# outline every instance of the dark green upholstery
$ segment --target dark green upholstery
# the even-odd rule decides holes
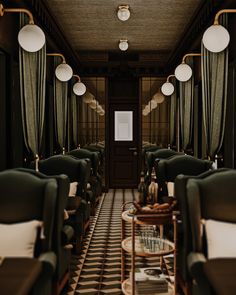
[[[236,184],[236,170],[229,170],[225,171],[220,171],[219,173],[215,173],[203,179],[190,179],[187,184],[187,196],[189,213],[192,233],[193,247],[193,252],[189,255],[188,259],[190,271],[197,284],[197,294],[215,294],[219,291],[216,289],[216,285],[221,282],[222,284],[230,285],[234,284],[235,280],[234,278],[227,282],[227,275],[223,283],[222,280],[222,276],[216,277],[218,272],[215,272],[211,265],[209,265],[206,257],[207,249],[204,237],[201,234],[201,219],[212,219],[227,222],[236,223],[236,198],[235,194]],[[221,269],[221,263],[217,260],[217,269]],[[234,294],[235,289],[231,289],[232,293],[226,293],[229,294]],[[208,274],[214,277],[209,280]],[[224,267],[224,259],[222,259],[222,267]],[[214,262],[212,266],[216,265]],[[230,272],[228,277],[230,279]]]
[[[181,174],[176,177],[175,182],[175,195],[177,199],[180,212],[178,219],[182,222],[178,224],[177,253],[177,276],[179,277],[186,283],[191,287],[191,276],[188,269],[187,257],[192,250],[193,252],[192,239],[192,235],[190,223],[190,218],[188,213],[187,192],[186,188],[187,184],[190,179],[203,179],[213,174],[217,173],[228,170],[224,168],[216,170],[210,170],[203,173],[197,176],[193,176],[185,175]]]
[[[57,257],[57,264],[56,269],[54,275],[54,285],[60,285],[60,282],[67,283],[62,279],[69,274],[69,267],[71,254],[69,249],[65,249],[65,246],[70,243],[74,234],[74,231],[72,227],[64,224],[64,209],[66,208],[69,190],[69,179],[66,175],[60,174],[62,175],[56,175],[48,176],[42,173],[30,169],[18,168],[17,171],[21,171],[32,174],[39,178],[44,179],[55,179],[57,183],[57,196],[55,212],[55,218],[53,232],[52,246],[52,250],[56,253]]]
[[[195,176],[200,174],[212,168],[212,162],[207,160],[202,160],[191,156],[185,155],[176,155],[168,159],[164,159],[160,160],[156,166],[156,172],[157,180],[159,188],[162,192],[162,195],[167,195],[166,181],[167,182],[174,182],[177,175],[182,174]]]
[[[92,190],[96,199],[102,192],[102,181],[101,177],[98,172],[99,170],[99,153],[94,151],[93,152],[86,149],[79,148],[81,149],[76,149],[69,152],[67,154],[79,159],[83,159],[87,158],[90,159],[91,163],[91,169],[92,167],[91,173],[90,182]]]
[[[12,169],[0,173],[0,223],[5,223],[9,224],[13,223],[24,222],[32,220],[39,220],[43,221],[45,239],[41,240],[39,235],[36,244],[35,256],[42,262],[43,267],[42,272],[34,287],[33,293],[38,295],[43,294],[51,294],[51,286],[52,276],[56,266],[56,257],[52,251],[52,243],[54,223],[54,218],[57,194],[57,182],[53,179],[41,179],[28,173]]]
[[[84,192],[84,188],[87,184],[83,182],[87,179],[83,169],[88,163],[84,160],[79,160],[67,155],[56,155],[47,159],[39,161],[39,171],[45,174],[50,176],[64,174],[68,176],[71,183],[76,181],[80,183],[77,190],[77,195],[82,198],[82,199],[78,208],[73,208],[77,211],[75,215],[70,217],[67,223],[73,227],[75,234],[76,240],[81,240],[81,237],[84,233],[84,224],[86,224],[90,216],[90,205],[85,198],[86,198],[86,192]]]

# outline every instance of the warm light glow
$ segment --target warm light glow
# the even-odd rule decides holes
[[[157,106],[158,105],[156,101],[154,100],[150,100],[148,104],[149,108],[151,108],[151,110],[155,109]]]
[[[32,24],[28,24],[21,28],[21,29],[18,34],[18,41],[20,45],[25,51],[32,52],[36,52],[38,51],[44,46],[45,42],[45,35],[41,28],[36,25]]]
[[[127,40],[120,40],[119,45],[120,50],[122,51],[126,51],[128,48],[128,44]]]
[[[76,95],[80,96],[83,95],[86,91],[86,85],[85,87],[84,83],[80,82],[78,82],[74,84],[73,87],[73,91]]]
[[[83,96],[83,102],[88,104],[92,102],[94,100],[94,96],[89,92],[87,90]]]
[[[230,40],[230,36],[228,31],[222,26],[217,24],[213,24],[215,25],[210,26],[204,33],[202,40],[205,47],[207,49],[212,52],[217,53],[223,51],[228,45]]]
[[[158,93],[154,94],[153,98],[151,99],[157,102],[159,104],[160,104],[164,101],[165,97],[164,96],[161,92],[156,92]]]
[[[182,63],[176,67],[175,71],[175,75],[176,79],[180,80],[178,81],[184,82],[188,81],[192,76],[192,70],[190,66],[189,65],[185,63]]]
[[[162,93],[167,96],[169,96],[173,94],[174,92],[174,85],[172,83],[168,82],[167,82],[163,84],[161,88]]]
[[[128,5],[123,5],[119,6],[117,13],[118,18],[122,21],[126,21],[130,18],[130,14],[129,7]]]
[[[96,109],[97,105],[98,104],[96,100],[94,100],[90,102],[89,105],[91,109]]]
[[[58,65],[55,71],[55,74],[58,79],[59,80],[63,82],[69,81],[72,78],[73,72],[72,68],[66,63],[62,63]]]

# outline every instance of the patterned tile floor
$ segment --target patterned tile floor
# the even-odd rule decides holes
[[[91,220],[90,229],[83,242],[83,248],[80,256],[73,256],[71,266],[71,277],[69,289],[66,295],[77,295],[81,294],[90,295],[107,294],[118,295],[122,294],[120,282],[121,278],[121,206],[126,201],[131,201],[136,198],[137,192],[136,190],[129,190],[111,190],[106,194],[104,194],[98,207],[95,215]],[[136,262],[136,267],[155,266],[159,266],[159,259],[155,258],[148,258],[148,259],[137,257]],[[126,276],[128,276],[130,271],[131,260],[130,256],[126,256]],[[126,223],[125,231],[127,236],[130,235],[131,229],[130,224]],[[166,261],[170,266],[172,263],[172,258]]]

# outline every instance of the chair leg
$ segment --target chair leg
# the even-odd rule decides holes
[[[68,270],[60,281],[54,281],[52,285],[52,294],[55,295],[59,295],[67,283],[68,283],[69,279],[69,272]]]

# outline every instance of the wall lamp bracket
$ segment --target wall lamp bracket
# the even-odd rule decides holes
[[[34,21],[32,13],[28,10],[23,8],[4,8],[2,4],[0,4],[0,16],[2,16],[6,13],[10,12],[11,13],[22,13],[20,12],[27,14],[29,18],[29,24],[34,24]]]
[[[214,25],[219,25],[219,19],[220,15],[222,15],[224,13],[236,13],[236,9],[223,9],[219,11],[218,11],[215,16],[214,21]]]

